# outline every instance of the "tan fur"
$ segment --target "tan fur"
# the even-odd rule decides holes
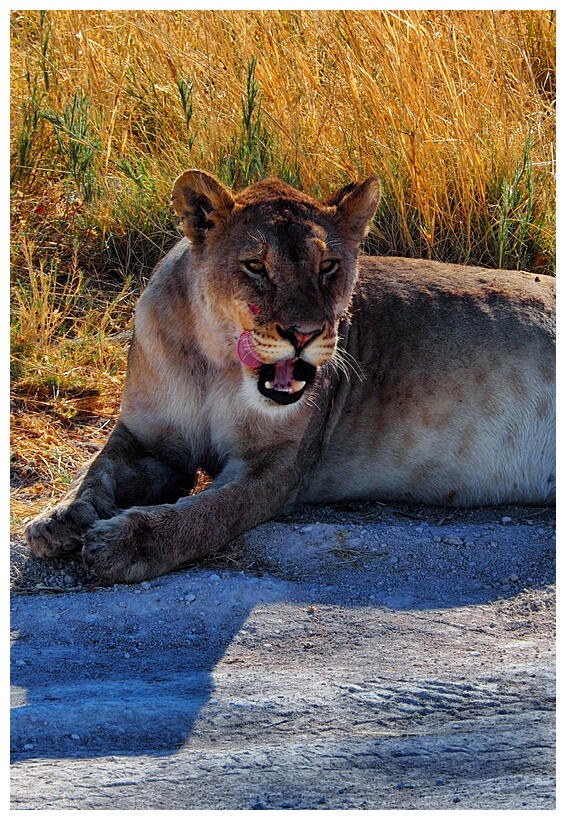
[[[236,196],[204,171],[187,171],[175,183],[172,200],[186,235],[158,266],[138,306],[120,420],[104,448],[60,504],[28,525],[27,538],[35,555],[46,556],[80,548],[93,573],[106,581],[137,581],[163,573],[206,554],[293,503],[368,499],[462,505],[511,503],[542,504],[553,502],[555,486],[554,280],[532,275],[405,259],[356,257],[377,205],[380,187],[375,177],[348,186],[323,204],[274,179],[257,183]],[[216,479],[206,491],[189,497],[199,467]],[[241,335],[245,335],[254,358],[242,360]]]

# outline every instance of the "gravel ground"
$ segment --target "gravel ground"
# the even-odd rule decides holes
[[[304,509],[256,528],[209,562],[140,585],[97,587],[76,558],[46,562],[33,559],[22,542],[12,544],[12,808],[28,809],[554,809],[554,775],[554,510],[513,507],[457,511],[427,508],[356,504]]]

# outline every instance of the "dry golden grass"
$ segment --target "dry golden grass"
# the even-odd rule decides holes
[[[540,179],[552,180],[554,135],[554,54],[555,20],[553,12],[522,11],[288,11],[194,11],[56,11],[13,14],[13,120],[16,134],[22,117],[19,100],[35,95],[40,110],[61,112],[78,89],[90,100],[83,137],[93,153],[92,170],[108,196],[123,179],[123,159],[133,167],[143,159],[145,173],[155,181],[155,193],[167,198],[171,180],[183,167],[200,166],[228,174],[240,125],[247,66],[256,58],[255,77],[262,96],[262,117],[271,160],[265,172],[282,171],[297,178],[306,189],[326,191],[343,180],[376,171],[382,176],[389,197],[399,204],[399,227],[390,238],[407,243],[407,249],[431,255],[446,233],[452,235],[455,215],[465,238],[461,253],[471,255],[480,217],[493,223],[491,184],[505,178],[510,183],[527,147]],[[546,210],[553,185],[538,186],[537,215]],[[41,145],[54,135],[51,121],[40,118]],[[418,217],[418,233],[412,230],[409,215]],[[27,159],[34,170],[34,150]]]
[[[50,486],[57,495],[82,457],[81,441],[99,442],[99,420],[117,414],[132,307],[151,267],[177,234],[168,203],[172,180],[186,167],[205,167],[236,188],[265,175],[276,174],[322,197],[344,182],[374,172],[380,175],[384,192],[370,251],[550,272],[554,271],[555,15],[553,11],[103,11],[61,10],[11,12],[12,278],[12,388],[17,498],[31,499],[34,488]]]

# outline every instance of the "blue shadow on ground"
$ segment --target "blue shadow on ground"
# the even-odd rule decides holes
[[[281,601],[357,608],[367,606],[394,609],[445,609],[464,605],[489,603],[502,594],[490,587],[474,588],[463,573],[447,574],[441,567],[430,588],[422,590],[419,578],[397,574],[395,584],[384,588],[375,569],[344,570],[349,583],[331,583],[322,566],[305,584],[265,575],[260,579],[248,573],[222,570],[222,577],[209,570],[196,568],[156,579],[147,590],[134,587],[57,595],[12,596],[12,628],[16,636],[12,651],[13,704],[11,722],[13,761],[35,758],[92,758],[111,755],[172,755],[185,744],[204,705],[212,698],[214,685],[213,671],[256,605]],[[514,545],[513,564],[530,563],[549,546],[533,540]],[[376,646],[376,664],[380,656]]]

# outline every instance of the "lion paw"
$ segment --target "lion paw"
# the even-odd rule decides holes
[[[85,564],[95,577],[107,583],[134,583],[156,577],[171,568],[161,564],[156,553],[157,539],[143,512],[127,511],[110,519],[96,522],[84,536],[82,553]]]
[[[25,531],[25,536],[33,555],[40,558],[48,558],[79,550],[82,545],[83,536],[86,531],[98,518],[98,514],[92,505],[87,502],[77,501],[70,503],[57,505],[53,510],[43,513],[27,525]]]

